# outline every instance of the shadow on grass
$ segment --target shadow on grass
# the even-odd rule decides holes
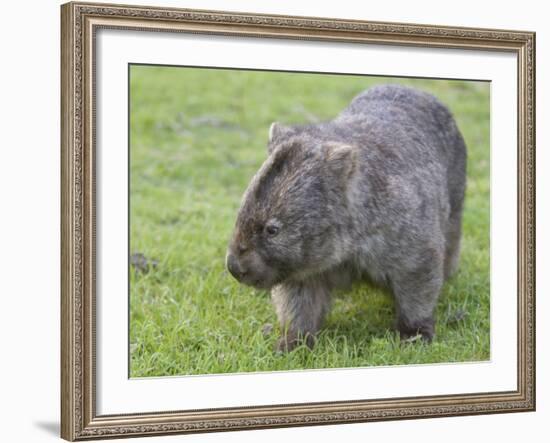
[[[351,315],[338,318],[330,318],[321,334],[331,341],[335,342],[345,340],[349,346],[363,347],[375,339],[387,339],[390,335],[394,333],[394,324],[393,313],[388,309],[375,313],[361,309],[356,311]]]

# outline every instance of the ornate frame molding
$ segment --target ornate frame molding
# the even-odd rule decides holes
[[[62,162],[61,188],[62,283],[61,306],[61,436],[70,441],[99,438],[326,424],[526,411],[535,410],[535,34],[530,32],[371,22],[162,8],[80,3],[69,3],[61,6],[61,74],[62,78],[61,117]],[[518,343],[518,387],[516,391],[480,394],[255,407],[108,416],[97,416],[95,412],[94,354],[95,294],[95,239],[94,32],[101,27],[162,32],[180,32],[272,38],[297,39],[474,49],[514,52],[518,58]]]

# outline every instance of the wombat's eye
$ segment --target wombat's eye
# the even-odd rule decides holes
[[[269,224],[265,226],[265,231],[268,235],[273,236],[277,235],[279,231],[279,227],[275,225],[271,224]]]

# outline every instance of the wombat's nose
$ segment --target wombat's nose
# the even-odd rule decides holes
[[[227,268],[232,275],[238,280],[242,279],[246,274],[247,270],[243,268],[236,258],[233,254],[229,253],[226,260]]]

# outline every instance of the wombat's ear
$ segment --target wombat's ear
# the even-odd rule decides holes
[[[289,135],[293,132],[291,128],[283,125],[277,122],[273,122],[270,127],[269,132],[269,141],[268,150],[270,154],[273,148],[271,144],[272,142],[285,136]]]
[[[353,146],[341,143],[333,142],[323,144],[323,149],[325,156],[325,161],[329,170],[334,176],[346,180],[350,178],[355,170],[357,161],[357,150]]]

